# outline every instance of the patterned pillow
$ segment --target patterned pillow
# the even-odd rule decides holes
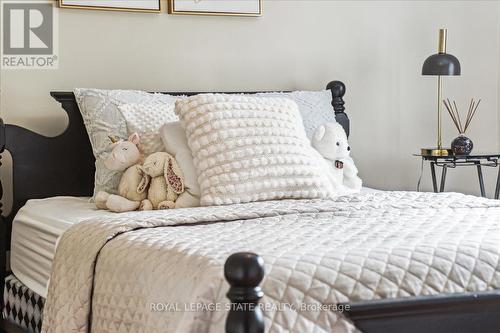
[[[94,196],[99,191],[106,191],[110,193],[116,193],[119,181],[122,173],[120,172],[108,170],[104,165],[104,161],[109,153],[108,148],[110,142],[108,136],[113,135],[123,139],[128,138],[126,120],[118,108],[121,105],[130,103],[143,104],[158,103],[166,105],[172,105],[178,97],[162,94],[153,94],[141,91],[125,90],[76,89],[75,88],[74,92],[81,114],[89,136],[96,162],[95,184],[94,189]]]
[[[193,155],[201,192],[201,204],[207,206],[289,198],[300,199],[328,198],[335,194],[331,184],[326,176],[324,159],[311,146],[305,132],[299,110],[296,103],[288,99],[251,97],[242,95],[202,94],[177,101],[175,111],[179,116],[185,129],[189,147]]]
[[[174,103],[166,104],[157,103],[153,104],[140,104],[132,103],[119,106],[119,109],[122,113],[126,121],[128,133],[129,135],[135,132],[139,133],[140,140],[139,149],[146,155],[165,150],[162,140],[159,133],[160,127],[166,123],[175,122],[179,119],[174,113]]]

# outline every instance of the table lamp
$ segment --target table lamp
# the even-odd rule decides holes
[[[422,69],[422,75],[437,76],[437,103],[438,113],[437,148],[423,148],[421,151],[422,155],[443,156],[447,156],[452,154],[451,149],[444,149],[442,145],[442,76],[457,76],[461,74],[461,68],[459,60],[453,55],[446,53],[447,29],[439,29],[439,36],[438,53],[430,56],[425,60]]]

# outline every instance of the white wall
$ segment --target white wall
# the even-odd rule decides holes
[[[65,126],[66,119],[62,110],[49,96],[49,90],[69,90],[76,87],[129,88],[149,90],[254,90],[277,89],[322,89],[329,80],[340,79],[347,84],[346,108],[352,122],[351,144],[362,175],[367,185],[387,189],[415,189],[421,162],[411,155],[421,147],[435,145],[436,95],[435,79],[420,76],[422,61],[437,49],[437,31],[441,26],[449,29],[448,51],[456,55],[462,63],[463,75],[458,78],[445,78],[445,96],[456,99],[463,106],[471,97],[482,98],[481,108],[469,132],[477,151],[497,150],[500,135],[498,125],[500,5],[495,1],[287,1],[264,0],[264,16],[259,18],[206,17],[76,10],[68,9],[60,10],[60,69],[53,71],[1,71],[1,114],[7,122],[14,123],[51,135],[61,132]],[[478,194],[477,180],[474,168],[449,171],[448,189]],[[447,115],[444,114],[444,141],[448,144],[456,134]],[[486,169],[487,191],[492,196],[496,173]],[[425,168],[423,189],[430,190],[430,174]]]

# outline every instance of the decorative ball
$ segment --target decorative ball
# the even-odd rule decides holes
[[[451,144],[451,148],[454,154],[457,155],[469,155],[472,151],[473,147],[473,143],[471,139],[470,139],[461,133],[458,137],[453,140]]]

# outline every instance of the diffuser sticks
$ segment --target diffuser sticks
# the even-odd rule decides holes
[[[480,99],[476,102],[473,98],[471,100],[464,124],[461,119],[459,110],[455,101],[454,100],[452,104],[449,99],[443,100],[443,101],[443,102],[449,114],[453,121],[453,122],[460,134],[465,134],[471,122],[475,115],[481,101]]]

